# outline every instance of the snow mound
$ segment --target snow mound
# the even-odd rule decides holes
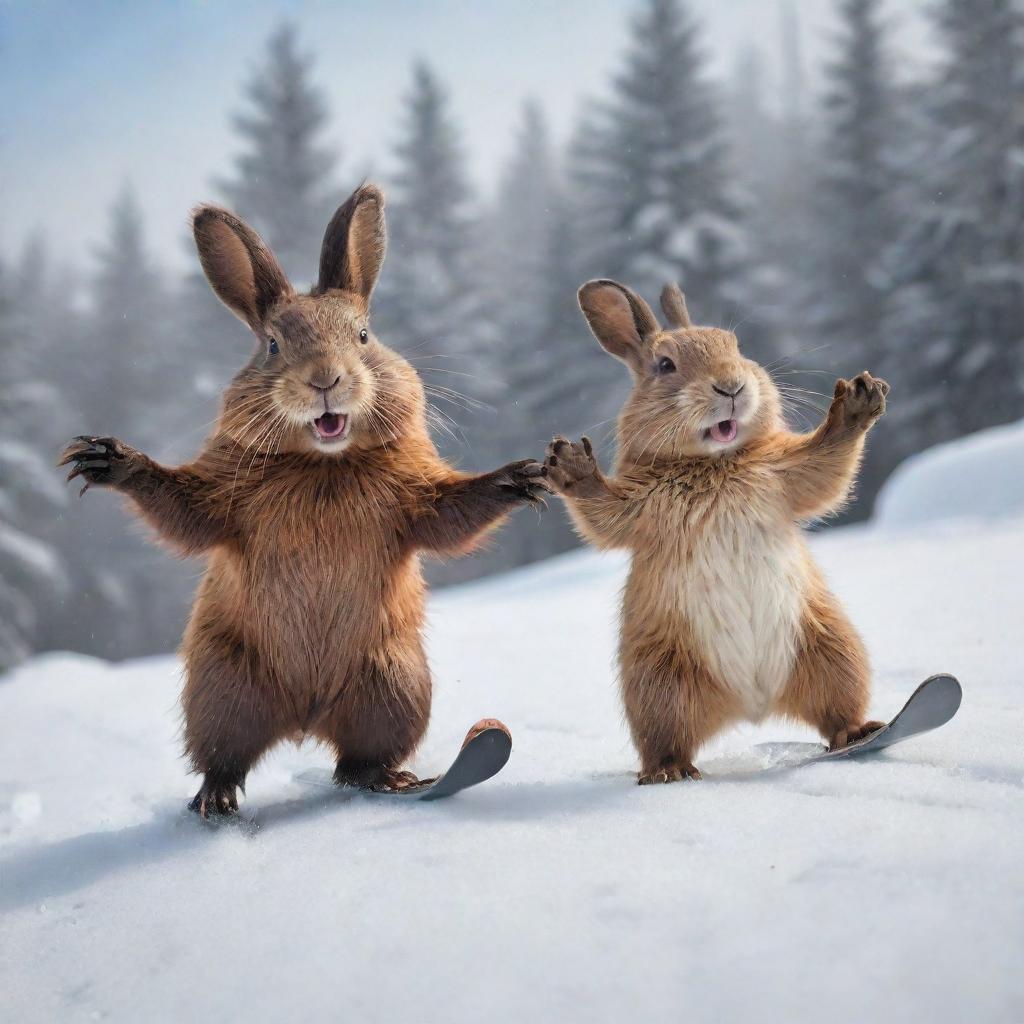
[[[1019,603],[1024,524],[1000,523],[985,530],[897,535],[869,529],[835,530],[812,541],[822,566],[865,636],[877,671],[871,716],[890,718],[924,676],[946,669],[964,681],[964,706],[950,725],[870,759],[824,763],[789,772],[767,772],[757,745],[768,740],[812,741],[810,732],[781,721],[733,729],[700,754],[705,782],[639,788],[613,669],[623,559],[583,553],[435,597],[428,636],[437,689],[431,729],[412,767],[427,774],[449,763],[470,723],[488,715],[503,719],[514,735],[513,758],[498,777],[447,802],[401,803],[303,787],[295,774],[330,764],[326,750],[280,746],[251,776],[239,821],[206,826],[183,808],[196,786],[179,757],[179,662],[169,657],[114,665],[66,654],[36,659],[0,683],[0,988],[4,1020],[219,1021],[337,1020],[454,1022],[771,1021],[1018,1021],[1024,1019],[1024,975],[1019,965],[1024,917],[1024,778]]]
[[[880,525],[901,527],[948,519],[991,519],[1024,515],[1024,420],[1011,425],[989,429],[928,450],[910,458],[900,465],[880,491],[875,508],[875,519]]]

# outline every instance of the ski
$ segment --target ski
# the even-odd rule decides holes
[[[498,773],[506,764],[510,756],[512,745],[511,735],[506,726],[496,719],[484,719],[474,725],[469,731],[458,754],[448,769],[435,779],[425,780],[418,784],[399,789],[363,789],[357,790],[370,796],[379,796],[389,799],[434,800],[452,796],[461,791],[486,781]],[[330,772],[314,769],[297,774],[295,780],[305,785],[322,788],[351,790],[351,787],[338,787]]]
[[[958,711],[962,698],[962,687],[954,675],[938,674],[930,677],[919,685],[896,716],[885,726],[866,737],[839,749],[831,750],[820,744],[794,743],[773,743],[759,744],[755,749],[761,762],[760,770],[788,769],[822,761],[867,755],[941,727],[950,721]]]
[[[855,756],[879,750],[940,727],[950,721],[958,711],[962,700],[962,687],[954,676],[947,674],[938,674],[930,677],[920,684],[897,715],[884,727],[856,742],[834,751],[827,750],[821,755],[822,759]]]

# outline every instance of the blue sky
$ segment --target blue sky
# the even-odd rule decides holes
[[[0,255],[18,250],[30,232],[42,229],[56,254],[81,264],[103,236],[107,209],[124,180],[130,179],[145,210],[149,245],[162,262],[182,267],[191,258],[184,242],[188,209],[197,202],[218,197],[210,179],[228,169],[235,142],[228,129],[229,115],[240,106],[242,80],[257,69],[266,37],[284,17],[296,20],[333,114],[327,140],[342,156],[338,175],[343,186],[369,169],[386,176],[412,60],[424,56],[448,83],[475,182],[485,194],[510,147],[523,99],[533,95],[543,101],[557,138],[567,137],[581,97],[601,94],[621,54],[634,4],[631,0],[337,0],[258,0],[248,3],[207,0],[113,2],[109,0],[0,0],[0,182]],[[716,75],[727,76],[744,46],[759,45],[771,65],[776,59],[780,0],[690,0],[690,6],[706,26],[705,41]],[[800,17],[807,63],[813,68],[828,37],[832,4],[827,0],[791,0]],[[919,0],[889,0],[902,48],[916,53],[920,45]]]

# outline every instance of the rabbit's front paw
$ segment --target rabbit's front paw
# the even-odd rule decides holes
[[[513,495],[520,500],[533,504],[542,503],[544,495],[551,491],[547,481],[548,471],[546,467],[533,459],[527,459],[506,465],[493,474],[493,482],[502,491]]]
[[[579,442],[572,442],[561,436],[557,436],[548,444],[546,452],[546,462],[549,478],[554,488],[561,493],[569,493],[580,490],[580,485],[593,480],[598,476],[599,471],[590,440],[584,435]]]
[[[866,430],[879,418],[884,414],[886,407],[886,397],[891,387],[887,382],[865,371],[851,380],[840,379],[836,382],[830,414],[838,425],[848,429]]]
[[[67,481],[81,475],[86,482],[80,493],[84,493],[92,485],[116,487],[124,483],[138,467],[143,457],[136,450],[113,437],[98,437],[79,435],[63,451],[59,466],[72,465]]]

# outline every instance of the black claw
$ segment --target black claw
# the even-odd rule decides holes
[[[588,457],[592,456],[593,452],[592,445],[590,439],[585,434],[581,438],[581,442],[583,446],[585,452]]]
[[[218,816],[228,816],[238,812],[237,792],[233,790],[214,789],[210,790],[204,786],[187,805],[189,810],[199,814],[205,820],[209,820],[211,812]]]

